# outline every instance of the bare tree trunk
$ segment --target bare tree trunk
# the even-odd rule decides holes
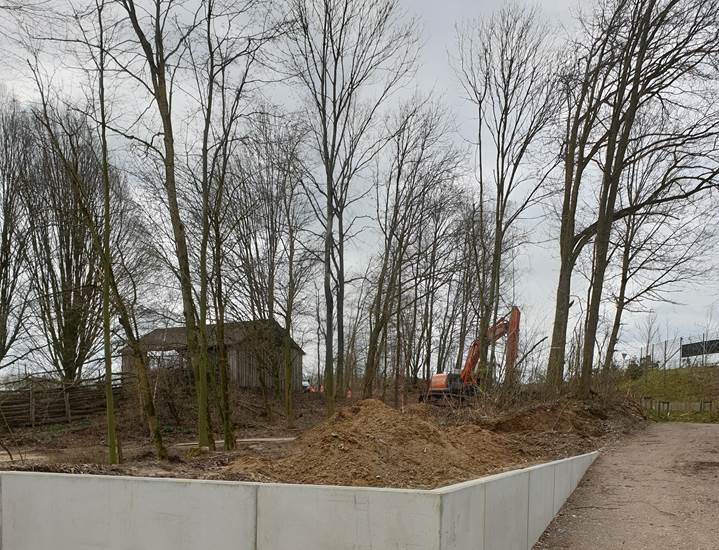
[[[344,312],[345,292],[345,278],[344,245],[346,237],[345,232],[343,211],[340,211],[337,218],[338,224],[337,261],[338,259],[337,280],[337,300],[336,304],[337,316],[337,351],[336,374],[336,395],[338,394],[341,400],[345,397],[346,391],[344,380],[345,358]]]
[[[324,271],[325,323],[325,356],[324,385],[327,416],[334,415],[335,400],[334,385],[334,355],[333,351],[334,339],[334,298],[332,290],[332,261],[334,241],[333,236],[334,214],[333,187],[331,183],[331,178],[328,173],[327,187],[326,191],[327,195],[326,211],[325,216]]]
[[[109,463],[114,464],[119,463],[119,441],[117,436],[112,383],[112,354],[110,316],[110,277],[112,266],[110,242],[110,185],[109,164],[107,140],[107,122],[105,102],[105,47],[103,18],[104,0],[97,5],[97,16],[100,48],[98,50],[98,82],[102,168],[103,194],[103,266],[102,299],[103,333],[105,376],[105,390],[107,425],[107,440],[109,456]]]
[[[547,373],[547,381],[555,390],[560,387],[564,379],[564,374],[566,339],[568,324],[571,294],[571,278],[574,264],[568,262],[563,259],[560,263],[560,270],[555,300],[555,311]]]

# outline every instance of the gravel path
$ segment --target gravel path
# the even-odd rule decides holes
[[[615,447],[604,452],[591,468],[580,485],[534,548],[547,549],[597,550],[602,549],[652,549],[719,550],[719,424],[660,423],[648,425],[647,429],[631,436]]]

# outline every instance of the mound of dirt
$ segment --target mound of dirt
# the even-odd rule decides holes
[[[499,419],[494,423],[494,429],[503,432],[575,432],[582,433],[593,430],[594,425],[583,411],[577,408],[575,402],[560,402],[547,404],[538,404],[515,411]]]
[[[534,404],[501,416],[494,422],[493,427],[494,431],[516,433],[521,432],[544,433],[572,433],[582,437],[599,438],[619,429],[623,428],[643,419],[643,414],[629,406],[625,401],[610,402],[601,406],[571,399],[564,399],[558,401]]]
[[[593,402],[585,402],[568,397],[509,410],[488,399],[463,407],[414,404],[400,411],[375,400],[360,401],[341,410],[330,419],[314,425],[290,444],[269,441],[247,442],[234,451],[221,451],[193,455],[183,446],[171,447],[173,461],[156,461],[146,445],[125,445],[125,463],[111,466],[104,463],[106,450],[100,435],[95,446],[74,447],[41,453],[26,449],[19,455],[20,461],[3,463],[7,469],[92,474],[172,477],[365,486],[432,488],[501,471],[587,452],[608,445],[625,433],[644,423],[643,413],[636,403],[619,396],[613,401],[606,398]]]
[[[413,414],[400,412],[376,400],[365,400],[338,412],[332,418],[308,431],[295,441],[286,456],[277,460],[259,460],[242,457],[229,467],[229,471],[239,478],[305,483],[316,483],[361,486],[380,486],[430,488],[455,482],[523,463],[523,457],[513,449],[514,445],[503,434],[496,434],[475,425],[452,428],[445,431]]]

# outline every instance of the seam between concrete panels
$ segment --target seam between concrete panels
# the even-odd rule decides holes
[[[483,507],[482,522],[483,550],[487,550],[487,540],[486,536],[487,532],[487,501],[488,503],[487,495],[488,491],[487,490],[487,485],[485,483],[483,493]]]
[[[259,501],[259,485],[254,485],[254,503],[255,521],[254,525],[253,534],[254,541],[253,546],[254,550],[258,550],[258,523],[259,515],[258,511]],[[0,550],[2,550],[1,546]]]
[[[443,528],[444,518],[443,514],[444,504],[444,499],[442,495],[436,495],[439,500],[439,534],[438,538],[439,544],[439,549],[444,550],[443,541]]]
[[[554,472],[554,481],[552,484],[552,519],[548,522],[551,523],[554,521],[554,516],[558,515],[554,511],[554,499],[557,498],[557,465],[555,464],[553,468]],[[556,511],[559,513],[559,510]]]
[[[528,474],[527,489],[528,489],[527,493],[526,520],[526,536],[527,546],[529,546],[529,541],[530,519],[530,509],[532,476],[530,471]],[[539,471],[538,469],[534,471]]]

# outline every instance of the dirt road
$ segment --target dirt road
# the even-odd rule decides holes
[[[598,550],[603,549],[662,549],[719,550],[719,424],[660,423],[651,425],[600,456],[570,499],[534,549]]]

